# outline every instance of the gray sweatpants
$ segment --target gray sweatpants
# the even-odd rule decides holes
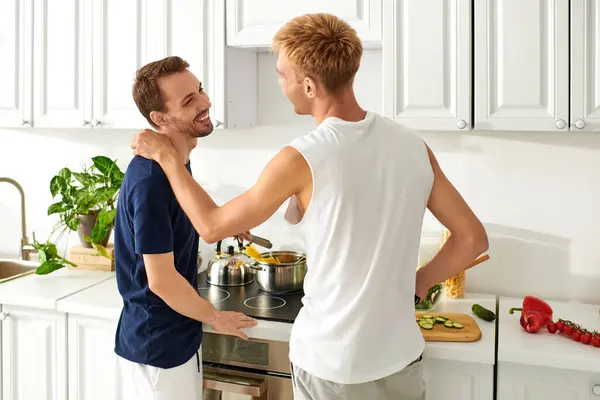
[[[421,357],[404,369],[390,376],[374,381],[358,384],[341,384],[321,379],[313,376],[296,366],[292,364],[292,378],[294,394],[294,400],[420,400],[425,400],[425,384],[423,378],[423,361]]]

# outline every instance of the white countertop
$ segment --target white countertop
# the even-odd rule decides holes
[[[0,284],[0,304],[19,306],[33,307],[41,309],[55,309],[57,301],[78,292],[104,281],[114,277],[114,272],[86,271],[69,270],[65,267],[50,274],[42,275],[31,274],[8,281]]]
[[[491,323],[482,320],[471,314],[471,304],[478,303],[495,312],[496,297],[494,295],[468,294],[465,299],[438,302],[435,312],[450,312],[465,313],[474,317],[482,332],[482,339],[476,342],[468,343],[451,342],[453,343],[426,342],[425,358],[472,362],[476,362],[484,364],[494,364],[495,342],[495,322]],[[57,309],[64,312],[117,320],[121,311],[122,301],[117,289],[115,279],[110,279],[71,296],[61,299],[57,305]],[[289,341],[292,327],[292,323],[273,322],[259,319],[257,326],[244,330],[251,338],[280,341]],[[204,332],[212,332],[211,326],[204,325]]]
[[[117,287],[116,278],[114,277],[89,288],[62,299],[57,302],[57,310],[68,313],[77,314],[99,318],[118,320],[121,312],[123,302]]]
[[[498,362],[507,362],[548,367],[557,367],[580,371],[600,373],[600,348],[576,342],[557,332],[552,334],[544,327],[534,334],[528,333],[519,324],[520,312],[518,311],[511,315],[507,312],[510,308],[521,307],[523,298],[515,298],[501,297],[499,305],[499,325]],[[599,306],[567,302],[546,301],[553,308],[553,321],[560,319],[569,320],[591,331],[600,330],[600,321]]]

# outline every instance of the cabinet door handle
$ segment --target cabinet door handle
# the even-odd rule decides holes
[[[27,120],[23,119],[21,122],[22,127],[23,126],[30,125],[30,122]]]
[[[466,121],[465,121],[461,119],[457,121],[457,126],[459,129],[463,129],[467,127],[467,125]]]
[[[599,396],[600,398],[600,384],[595,384],[592,389],[592,393],[596,396]]]
[[[564,129],[567,125],[565,121],[561,119],[556,122],[556,127],[559,129]]]
[[[10,315],[10,313],[0,312],[0,320],[3,321],[7,319]]]
[[[581,129],[585,128],[586,124],[586,122],[582,119],[580,119],[575,122],[575,124],[576,128]]]
[[[91,123],[93,127],[97,127],[97,126],[101,125],[101,121],[94,119]]]
[[[220,121],[216,120],[215,119],[214,128],[215,128],[219,127],[222,123]]]
[[[86,120],[83,121],[83,126],[85,126],[90,125],[90,121]]]

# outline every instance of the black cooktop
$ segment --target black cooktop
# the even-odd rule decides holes
[[[225,287],[212,285],[207,282],[207,275],[205,270],[198,275],[198,291],[201,297],[205,298],[213,304],[216,309],[223,311],[232,311],[241,312],[254,318],[273,321],[293,323],[302,306],[301,300],[304,295],[303,291],[291,294],[273,294],[261,290],[256,281],[243,286],[231,287]]]

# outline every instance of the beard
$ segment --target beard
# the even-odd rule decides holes
[[[172,117],[170,121],[175,129],[185,135],[191,138],[200,138],[205,137],[211,134],[214,128],[211,121],[209,116],[206,121],[200,121],[199,117],[202,113],[196,115],[194,119],[190,120],[184,120],[176,117]]]

